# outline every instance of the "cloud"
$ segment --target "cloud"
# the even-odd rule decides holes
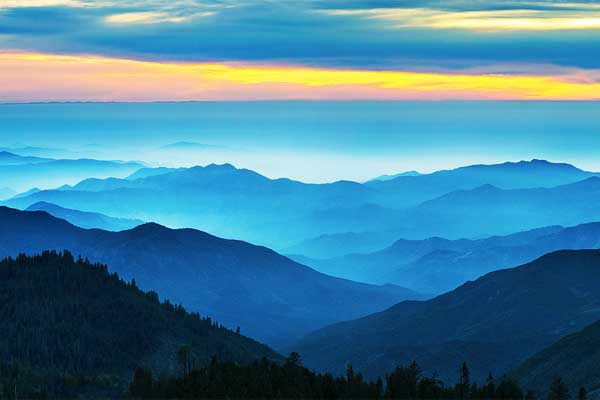
[[[526,31],[590,30],[595,29],[600,29],[600,8],[593,7],[591,11],[566,11],[557,12],[556,9],[550,10],[533,10],[523,9],[505,10],[467,11],[453,12],[424,8],[391,8],[369,9],[347,9],[327,10],[323,12],[329,15],[342,16],[356,16],[368,19],[375,19],[388,22],[389,26],[400,29],[407,28],[453,29],[472,30],[483,32]]]
[[[120,0],[44,0],[0,1],[0,48],[43,53],[74,54],[94,54],[100,56],[164,62],[245,62],[275,65],[293,64],[326,69],[411,70],[417,72],[432,72],[507,65],[539,65],[542,73],[548,64],[562,68],[599,69],[600,31],[598,27],[599,4],[588,2],[449,0],[398,1],[386,0],[291,0],[283,2],[264,0],[174,0]],[[512,73],[498,69],[496,73]]]
[[[46,7],[64,6],[67,7],[82,7],[86,5],[86,3],[82,1],[78,0],[0,0],[0,9],[15,8],[23,8]]]
[[[530,1],[514,0],[410,0],[403,1],[393,0],[356,0],[352,1],[342,0],[321,0],[314,3],[315,8],[337,10],[335,9],[359,10],[374,9],[425,8],[457,12],[466,11],[521,10],[598,10],[600,6],[593,1],[584,1],[562,2],[554,0],[534,0]]]
[[[155,11],[144,11],[140,12],[133,12],[114,14],[105,17],[104,21],[109,24],[122,24],[126,25],[143,24],[175,23],[180,23],[188,21],[194,18],[206,17],[215,15],[215,12],[209,11],[187,15],[180,15],[176,13],[172,13]]]

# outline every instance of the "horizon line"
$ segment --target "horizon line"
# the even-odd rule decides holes
[[[268,103],[272,102],[289,103],[351,103],[355,102],[372,103],[600,103],[600,99],[494,99],[490,98],[480,99],[391,99],[372,99],[368,98],[346,99],[282,99],[275,98],[271,99],[241,99],[231,100],[227,99],[219,100],[150,100],[130,101],[118,100],[96,101],[92,100],[88,101],[82,100],[24,101],[14,101],[6,102],[0,101],[0,106],[9,105],[33,105],[56,104],[175,104],[198,103]]]

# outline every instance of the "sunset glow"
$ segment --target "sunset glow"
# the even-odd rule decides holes
[[[237,63],[163,63],[93,56],[60,55],[33,53],[2,53],[0,57],[0,83],[3,89],[0,93],[2,101],[151,101],[253,99],[324,99],[347,98],[396,99],[525,99],[548,100],[587,100],[600,98],[600,84],[577,77],[545,75],[508,75],[437,73],[313,68],[293,66],[254,65]]]

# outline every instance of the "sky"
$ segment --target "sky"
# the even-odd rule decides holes
[[[229,162],[274,177],[289,177],[315,183],[340,179],[365,180],[377,175],[415,169],[425,172],[468,164],[539,158],[569,162],[588,169],[600,170],[597,153],[600,143],[600,5],[596,1],[510,0],[23,0],[0,0],[0,104],[0,147],[17,148],[37,145],[58,156],[137,159],[156,165],[177,166]],[[181,141],[193,144],[175,149],[163,146]]]
[[[427,172],[472,164],[539,159],[569,163],[594,171],[600,171],[600,102],[482,101],[272,101],[264,102],[106,103],[0,104],[0,147],[18,153],[67,158],[89,157],[105,159],[140,160],[150,165],[171,167],[229,163],[254,170],[272,178],[286,177],[308,182],[328,182],[342,179],[362,181],[381,175],[411,170]],[[35,152],[25,146],[44,147]]]
[[[508,0],[193,0],[0,0],[0,102],[69,101],[150,101],[298,99],[325,100],[377,99],[382,100],[600,100],[600,4],[592,1]]]

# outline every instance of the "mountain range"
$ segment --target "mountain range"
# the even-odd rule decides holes
[[[255,243],[268,244],[290,242],[289,238],[303,238],[311,235],[314,230],[308,215],[315,209],[338,207],[349,202],[357,206],[363,203],[369,189],[358,183],[342,182],[327,185],[307,184],[286,179],[271,180],[250,170],[239,169],[227,164],[177,170],[157,175],[146,173],[145,177],[134,179],[87,179],[71,187],[63,187],[59,190],[44,191],[25,197],[8,201],[7,205],[23,209],[38,201],[45,201],[67,208],[101,213],[117,217],[157,221],[162,224],[177,227],[195,227],[224,237],[244,239]]]
[[[310,266],[324,273],[353,280],[377,284],[391,283],[401,284],[423,293],[439,294],[453,289],[465,282],[495,270],[516,266],[530,261],[552,251],[564,249],[600,249],[600,223],[588,223],[566,228],[559,226],[551,226],[503,236],[497,236],[475,240],[451,240],[435,237],[422,240],[399,240],[384,250],[362,254],[353,254],[327,259],[313,259],[302,256],[289,256],[297,261]]]
[[[467,282],[455,290],[427,301],[404,301],[386,310],[360,319],[338,323],[309,334],[292,348],[300,352],[309,367],[341,373],[349,363],[356,369],[375,377],[399,364],[406,364],[414,360],[428,373],[437,372],[443,380],[457,380],[456,359],[466,360],[473,371],[472,378],[482,382],[490,371],[496,377],[516,367],[526,359],[564,336],[575,332],[600,319],[600,250],[576,250],[551,253],[523,266],[492,272],[474,281]]]
[[[594,173],[581,170],[570,165],[534,160],[526,162],[471,166],[419,176],[404,176],[384,182],[369,182],[365,184],[343,181],[327,184],[307,184],[287,179],[269,179],[253,171],[236,168],[228,164],[172,170],[145,171],[128,179],[87,179],[76,185],[41,192],[6,202],[9,206],[23,209],[38,201],[50,202],[62,207],[101,213],[118,217],[151,220],[173,227],[191,226],[225,237],[242,239],[287,252],[308,239],[320,237],[314,241],[340,234],[363,234],[373,232],[380,236],[368,250],[385,247],[398,238],[417,239],[440,236],[452,239],[505,234],[554,224],[571,225],[600,219],[600,213],[593,206],[600,193],[600,180]],[[534,188],[522,189],[529,184]]]
[[[108,161],[88,159],[53,159],[19,155],[4,151],[0,155],[0,180],[3,185],[17,192],[21,192],[36,187],[48,189],[70,183],[75,183],[90,177],[104,178],[116,176],[127,176],[144,166],[140,163],[132,162]]]
[[[63,148],[56,148],[33,146],[12,146],[10,147],[0,147],[0,152],[6,152],[26,156],[40,158],[47,158],[51,159],[64,158],[74,158],[76,154],[74,151]]]
[[[307,239],[283,249],[282,253],[290,255],[293,259],[302,258],[312,261],[318,266],[317,262],[325,259],[341,257],[345,255],[367,253],[378,251],[391,245],[397,240],[394,233],[386,232],[346,232],[344,233],[325,234],[317,237]],[[320,260],[311,260],[311,258],[316,259]]]
[[[82,228],[89,229],[95,228],[110,231],[119,231],[131,229],[144,223],[144,221],[119,218],[115,218],[98,213],[86,212],[64,208],[51,203],[39,202],[27,207],[26,211],[44,211],[58,218],[66,220],[72,224]]]
[[[561,163],[554,163],[544,160],[534,159],[530,161],[506,162],[501,164],[483,165],[473,165],[416,176],[400,176],[394,179],[382,181],[378,180],[367,182],[367,186],[374,188],[386,196],[391,196],[387,201],[399,202],[405,206],[415,206],[423,202],[443,195],[453,191],[473,189],[483,185],[492,185],[504,189],[516,189],[546,187],[552,187],[577,182],[599,174],[582,170],[569,164]]]
[[[428,174],[407,173],[383,177],[364,183],[345,181],[315,185],[286,179],[270,179],[251,170],[237,168],[229,164],[187,168],[146,168],[138,163],[89,160],[59,160],[0,152],[0,181],[7,185],[4,204],[26,211],[0,206],[0,257],[67,249],[76,256],[45,253],[52,265],[74,264],[100,273],[101,282],[126,288],[136,293],[136,304],[164,299],[216,320],[283,351],[300,351],[308,368],[343,374],[349,364],[372,379],[416,360],[428,374],[437,373],[445,382],[457,381],[457,362],[468,361],[476,381],[483,382],[489,373],[515,375],[528,387],[543,391],[556,374],[564,375],[569,384],[598,388],[596,341],[600,313],[600,250],[582,250],[600,248],[600,221],[600,189],[600,176],[573,166],[536,160],[490,165],[476,165]],[[224,354],[244,354],[243,362],[263,355],[280,359],[272,350],[209,323],[217,342],[205,343],[204,359],[214,347]],[[131,334],[151,346],[152,354],[171,352],[177,342],[198,340],[177,328],[162,332],[163,343],[136,331]],[[194,229],[172,229],[165,227],[196,227],[224,237],[248,240],[291,254],[288,258],[268,248],[237,240],[229,240]],[[164,321],[170,311],[142,310]],[[586,360],[581,368],[568,368],[578,357]],[[18,256],[25,266],[40,259]],[[129,367],[140,358],[129,354],[125,363]],[[181,308],[167,304],[165,308],[185,316]],[[119,283],[109,269],[132,283]],[[137,308],[116,295],[122,307]],[[137,288],[158,292],[140,296]],[[86,277],[82,285],[95,292]],[[13,197],[14,189],[29,190]],[[63,280],[69,294],[71,280]],[[78,292],[71,295],[92,301]],[[56,190],[31,189],[33,185]]]
[[[413,170],[412,171],[408,171],[400,173],[394,174],[385,174],[372,179],[370,180],[373,181],[387,181],[395,179],[400,177],[407,176],[419,176],[423,174]]]
[[[594,205],[600,195],[600,177],[591,177],[584,180],[569,184],[548,188],[512,189],[503,189],[487,184],[471,190],[456,191],[425,202],[414,209],[405,221],[411,225],[421,224],[439,232],[439,236],[454,238],[478,236],[485,230],[492,234],[505,234],[548,225],[563,225],[568,226],[600,219],[600,213]]]
[[[297,263],[266,248],[239,241],[222,239],[194,229],[172,230],[156,224],[144,224],[133,229],[119,232],[81,229],[43,212],[24,212],[0,206],[0,257],[15,255],[21,252],[30,254],[42,251],[67,249],[90,260],[107,264],[111,272],[116,272],[126,280],[135,279],[141,289],[156,291],[163,299],[182,304],[189,310],[211,315],[229,327],[240,326],[243,333],[269,344],[279,347],[296,339],[310,331],[334,322],[363,316],[383,309],[401,300],[423,298],[413,291],[392,285],[378,286],[354,282],[325,275]]]
[[[0,151],[0,166],[17,165],[32,164],[53,161],[52,159],[48,158],[37,157],[31,156],[23,156],[19,155],[6,151]]]

